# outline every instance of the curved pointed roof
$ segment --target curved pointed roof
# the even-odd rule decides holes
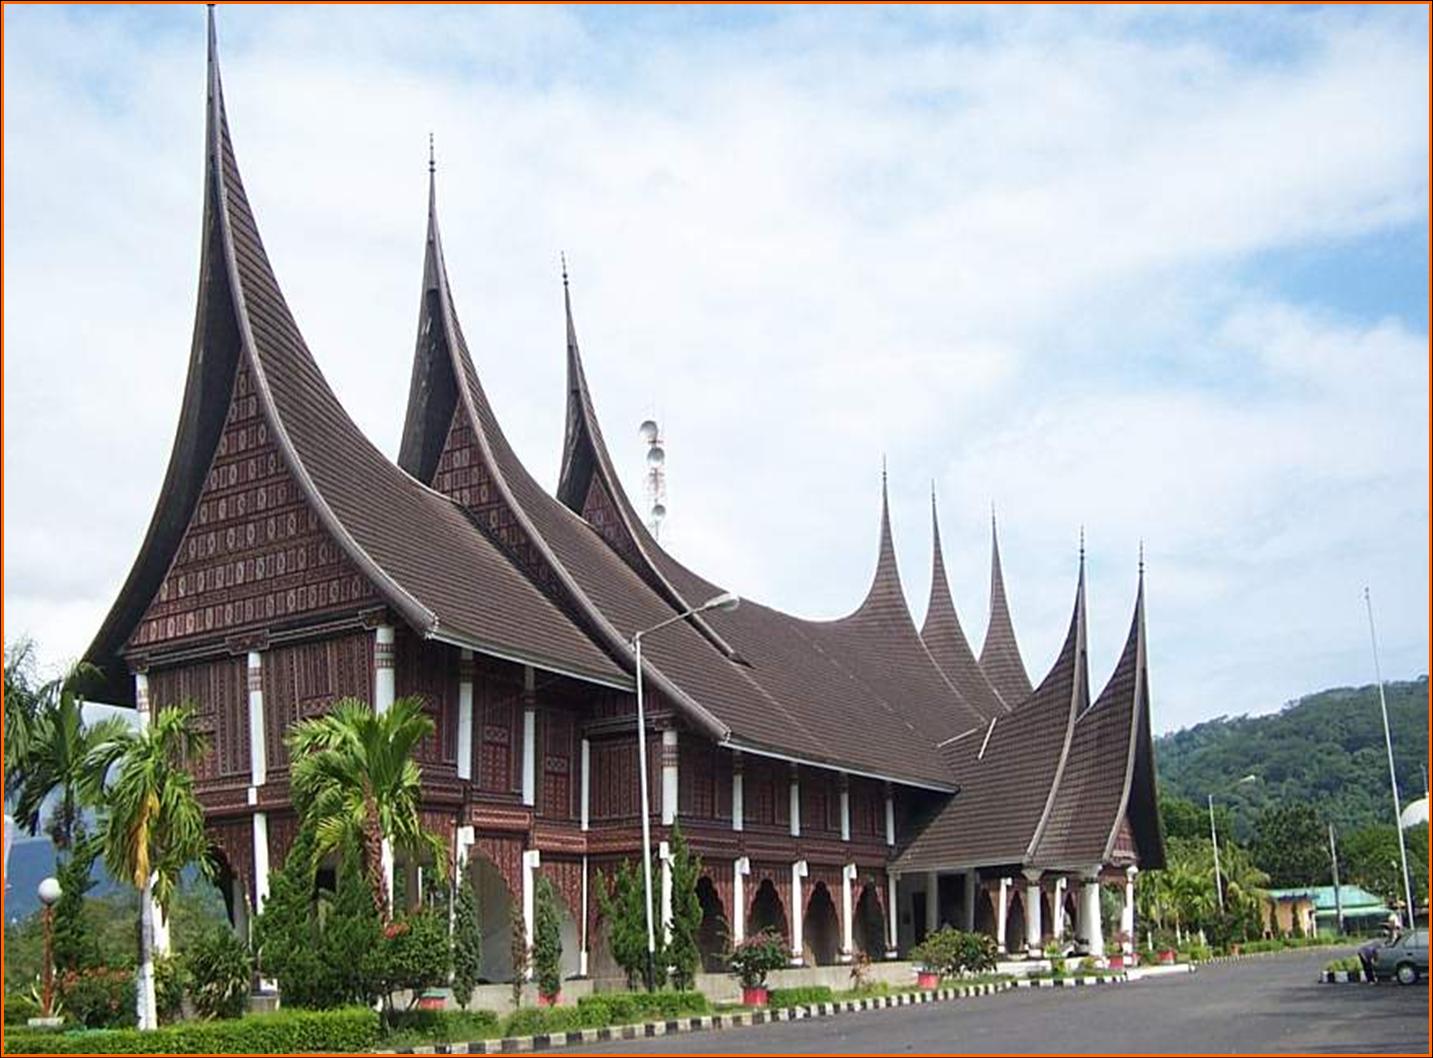
[[[372,446],[342,408],[304,342],[273,273],[240,177],[224,106],[212,7],[209,14],[208,92],[201,284],[189,373],[174,451],[153,520],[131,574],[86,656],[105,670],[114,700],[132,700],[120,656],[141,614],[154,596],[186,531],[215,450],[239,369],[247,372],[262,420],[302,498],[326,532],[387,604],[418,633],[557,671],[624,686],[628,681],[620,669],[477,533],[460,507],[404,474]],[[483,585],[454,581],[449,571],[454,560],[481,572]],[[511,603],[506,613],[494,612],[487,595],[500,590]],[[553,629],[536,650],[530,633],[538,628]]]
[[[1089,702],[1086,654],[1086,614],[1084,565],[1082,559],[1071,620],[1063,646],[1050,671],[1019,710],[993,717],[983,729],[960,738],[946,745],[947,761],[961,788],[907,843],[893,864],[897,871],[1030,864],[1044,834],[1070,753],[1075,719]]]
[[[938,666],[961,693],[968,704],[984,721],[1009,710],[984,673],[969,645],[958,617],[950,590],[943,556],[935,492],[932,486],[931,505],[933,552],[930,597],[920,635]]]
[[[990,683],[998,692],[1007,708],[1014,709],[1030,695],[1032,686],[1018,648],[1005,590],[995,517],[992,510],[991,523],[992,555],[989,621],[979,659],[980,666]]]

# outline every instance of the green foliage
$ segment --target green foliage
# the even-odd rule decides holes
[[[782,1008],[832,1002],[834,997],[832,989],[827,985],[771,989],[768,994],[768,1006],[772,1008]]]
[[[163,1053],[207,1054],[241,1053],[274,1054],[371,1051],[382,1042],[378,1015],[371,1009],[351,1008],[324,1012],[286,1010],[230,1020],[183,1022],[146,1032],[130,1029],[101,1032],[61,1033],[17,1029],[5,1032],[5,1049],[7,1054],[140,1054]]]
[[[452,949],[448,934],[446,917],[433,909],[420,909],[399,917],[383,928],[384,941],[377,967],[380,976],[379,990],[386,1000],[394,991],[409,990],[415,1001],[423,990],[446,985],[452,965]]]
[[[1256,818],[1252,853],[1254,859],[1268,875],[1273,888],[1324,884],[1330,880],[1330,862],[1325,824],[1312,804],[1305,802],[1294,802],[1268,806]]]
[[[84,970],[67,972],[57,977],[56,986],[66,1019],[92,1029],[124,1027],[134,1024],[136,1013],[136,979],[132,969],[94,967]]]
[[[577,1002],[577,1010],[584,1012],[585,1027],[599,1027],[612,1024],[623,1024],[649,1020],[668,1020],[679,1017],[710,1014],[711,1006],[705,994],[693,991],[658,991],[605,993],[580,997]]]
[[[644,981],[647,964],[647,945],[645,887],[640,864],[627,859],[619,867],[615,876],[610,879],[609,887],[599,885],[596,889],[600,916],[607,922],[610,951],[614,960],[624,972],[628,989],[635,989]],[[654,974],[662,978],[667,959],[659,930],[655,939]],[[653,988],[660,988],[663,981],[653,981]]]
[[[958,976],[985,972],[995,969],[997,950],[994,940],[983,933],[961,931],[946,927],[929,935],[911,951],[911,958],[920,962],[926,971],[944,976]]]
[[[1358,829],[1341,836],[1338,841],[1342,882],[1360,885],[1369,892],[1381,897],[1392,906],[1404,903],[1404,894],[1397,831],[1392,824],[1379,824]],[[1428,892],[1429,878],[1428,851],[1428,824],[1421,824],[1404,832],[1411,887],[1416,899]]]
[[[1377,823],[1392,824],[1386,753],[1376,685],[1326,690],[1291,703],[1278,713],[1253,717],[1220,718],[1160,737],[1156,743],[1161,792],[1202,805],[1207,794],[1214,793],[1217,805],[1228,804],[1232,818],[1230,836],[1247,842],[1259,811],[1272,804],[1315,804],[1324,820],[1333,822],[1341,832]],[[1385,684],[1398,785],[1406,793],[1423,790],[1419,766],[1427,763],[1429,686],[1427,678]],[[1256,775],[1258,782],[1240,783],[1247,775]]]
[[[516,1009],[503,1021],[502,1033],[504,1037],[531,1036],[546,1031],[547,1011],[541,1008],[533,1007]]]
[[[731,972],[739,979],[743,987],[750,988],[764,987],[769,972],[786,966],[788,959],[786,942],[780,934],[770,930],[764,931],[749,937],[734,947],[728,960]]]
[[[190,981],[190,995],[197,1015],[204,1018],[235,1018],[241,1016],[247,1008],[253,968],[253,963],[247,944],[227,927],[217,927],[201,937],[191,945],[185,956],[185,965]]]
[[[69,854],[59,860],[56,875],[63,893],[53,908],[53,957],[57,970],[78,970],[102,964],[100,939],[86,912],[86,896],[95,883],[91,875],[94,856],[89,843],[81,837]]]
[[[173,955],[160,955],[155,958],[154,967],[157,1015],[161,1023],[169,1023],[179,1019],[182,1014],[183,1003],[188,981],[188,971],[184,961]]]
[[[691,990],[701,957],[698,935],[702,923],[703,913],[696,887],[701,874],[702,864],[699,856],[693,854],[678,825],[673,824],[670,839],[672,901],[672,920],[669,925],[670,935],[666,947],[664,964],[669,967],[672,987],[680,991]]]
[[[526,939],[526,926],[520,905],[515,900],[510,909],[510,954],[513,976],[510,984],[512,1005],[515,1011],[521,1007],[523,985],[527,977],[531,958]]]
[[[36,672],[35,646],[32,640],[21,639],[6,645],[4,652],[4,675],[3,694],[4,714],[3,765],[5,790],[12,796],[20,780],[20,773],[30,745],[37,706],[39,684]]]
[[[430,1043],[461,1043],[496,1037],[500,1028],[500,1020],[496,1014],[487,1010],[464,1011],[412,1009],[390,1012],[386,1019],[384,1047],[420,1045]]]
[[[314,896],[314,854],[312,833],[301,827],[282,866],[270,875],[270,892],[260,913],[254,919],[252,930],[255,960],[262,976],[276,980],[286,1007],[313,1008],[341,1005],[342,999],[332,996],[327,979],[330,969],[319,963],[319,925]]]
[[[455,999],[463,1010],[467,1009],[473,991],[481,979],[481,933],[476,894],[470,878],[465,876],[457,883],[454,916],[453,945],[453,978],[452,985]]]
[[[540,994],[549,999],[555,998],[561,990],[561,964],[562,949],[559,917],[556,894],[549,879],[540,877],[536,888],[534,911],[535,916],[533,954],[535,974]]]
[[[4,996],[4,1016],[3,1020],[5,1025],[25,1025],[29,1018],[39,1017],[41,1012],[40,1003],[30,996],[17,993],[9,993]]]

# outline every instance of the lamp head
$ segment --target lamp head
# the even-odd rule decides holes
[[[37,893],[42,904],[47,907],[53,906],[60,898],[62,894],[61,885],[55,877],[47,877],[38,884]]]
[[[734,592],[724,592],[710,599],[700,607],[701,612],[715,610],[726,612],[736,609],[740,603],[740,597]]]

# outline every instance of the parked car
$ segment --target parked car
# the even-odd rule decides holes
[[[1394,978],[1403,984],[1413,984],[1429,972],[1428,932],[1425,928],[1406,931],[1391,939],[1377,941],[1363,946],[1358,953],[1368,975],[1374,980]]]

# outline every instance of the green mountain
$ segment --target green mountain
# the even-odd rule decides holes
[[[1155,743],[1161,796],[1181,796],[1204,807],[1208,794],[1232,815],[1235,837],[1247,841],[1259,810],[1270,804],[1308,803],[1341,830],[1394,822],[1385,746],[1376,685],[1330,689],[1295,700],[1276,713],[1258,716],[1221,717],[1159,737]],[[1417,680],[1385,684],[1399,792],[1405,804],[1423,795],[1429,728],[1429,683],[1426,675]]]

